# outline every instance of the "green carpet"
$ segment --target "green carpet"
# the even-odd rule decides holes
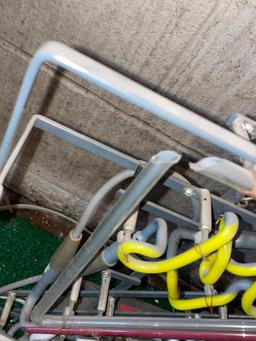
[[[56,237],[42,230],[36,226],[31,225],[26,219],[18,217],[13,217],[8,211],[0,214],[0,276],[0,286],[28,277],[41,274],[48,263],[51,256],[56,249],[60,242]]]
[[[27,220],[25,218],[13,217],[11,213],[5,212],[0,214],[0,230],[1,234],[0,243],[0,286],[2,286],[28,277],[38,275],[42,273],[60,242],[55,236],[48,233],[33,225]],[[167,299],[163,299],[159,300],[149,299],[144,301],[165,309],[169,309],[170,307]],[[97,284],[101,284],[101,274],[94,274],[87,277],[88,280]],[[136,289],[143,290],[153,290],[153,288],[147,285],[142,285]],[[111,287],[115,287],[119,284],[118,280],[112,279],[111,283]],[[2,302],[0,302],[0,307],[2,306]]]

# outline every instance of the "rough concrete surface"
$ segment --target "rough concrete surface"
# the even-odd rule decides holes
[[[165,0],[103,0],[99,1],[81,0],[66,1],[56,0],[22,0],[0,0],[0,61],[0,133],[2,137],[11,114],[24,73],[32,56],[43,42],[51,40],[61,41],[69,45],[160,93],[185,105],[216,122],[223,124],[226,115],[232,111],[239,111],[245,114],[256,115],[254,103],[255,95],[256,71],[254,63],[256,48],[255,1]],[[222,151],[132,105],[65,72],[55,74],[53,69],[45,66],[40,73],[26,108],[20,133],[33,113],[40,113],[131,155],[146,160],[153,154],[163,149],[172,149],[184,154],[187,159],[196,159],[209,155],[223,155]],[[100,185],[120,169],[116,166],[47,135],[34,132],[6,185],[10,189],[43,205],[56,208],[76,217]],[[203,177],[199,177],[180,166],[179,170],[201,185],[221,194],[225,189]],[[172,193],[168,203],[171,207],[184,212],[188,207],[181,196]]]

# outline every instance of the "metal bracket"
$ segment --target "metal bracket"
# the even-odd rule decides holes
[[[109,309],[107,309],[109,296],[109,292],[110,282],[112,278],[118,279],[123,281],[123,284],[128,283],[131,285],[134,285],[139,286],[141,283],[140,277],[136,277],[132,275],[129,276],[111,269],[107,269],[103,271],[102,272],[102,280],[99,297],[98,305],[97,309],[98,313],[98,315],[102,316],[105,312],[105,311],[111,309],[112,311],[112,304],[108,303],[110,304]],[[120,290],[120,285],[119,288]]]
[[[238,135],[244,138],[249,141],[250,140],[254,141],[255,139],[256,141],[256,122],[248,117],[239,113],[230,113],[226,121],[226,125],[234,132]]]
[[[132,274],[131,275],[127,275],[111,269],[107,270],[110,271],[111,275],[111,277],[120,280],[124,282],[122,283],[127,283],[127,282],[131,284],[132,285],[139,286],[141,283],[140,277],[137,277]],[[120,289],[120,286],[119,287]]]
[[[192,188],[185,188],[185,195],[192,197],[192,201],[194,210],[194,214],[198,217],[200,227],[200,231],[195,234],[195,244],[199,244],[207,240],[212,229],[212,206],[211,195],[208,189]],[[204,285],[204,290],[206,295],[212,295],[215,290],[213,285]]]
[[[185,188],[185,195],[192,198],[192,202],[194,210],[194,218],[199,221],[200,231],[196,234],[195,238],[197,245],[203,241],[207,240],[212,228],[212,206],[211,195],[208,189],[195,188]]]
[[[128,277],[128,278],[123,280],[117,287],[118,290],[127,290],[131,288],[134,284],[133,285],[133,281],[131,281],[131,277],[134,281],[136,279],[140,281],[141,283],[141,279],[147,274],[136,272],[132,272]]]

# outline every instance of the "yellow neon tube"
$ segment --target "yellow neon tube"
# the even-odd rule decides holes
[[[202,261],[199,268],[199,275],[200,279],[204,284],[211,285],[217,282],[217,281],[221,276],[225,270],[230,260],[232,249],[232,242],[230,242],[218,249],[217,252],[212,254],[208,256],[204,259]],[[225,222],[225,218],[221,218],[219,225],[219,231],[223,230]]]
[[[256,307],[254,306],[253,305],[254,301],[256,298],[256,282],[254,282],[245,292],[243,295],[241,303],[243,309],[246,314],[255,318],[256,318]]]
[[[238,218],[234,213],[228,212],[223,216],[224,222],[224,226],[218,233],[207,240],[185,252],[170,259],[159,261],[146,261],[140,260],[131,255],[133,253],[145,256],[151,258],[155,258],[155,253],[153,247],[134,241],[123,242],[118,248],[118,257],[121,262],[129,268],[137,272],[150,273],[162,273],[178,269],[194,262],[210,254],[231,241],[234,237],[238,228]]]
[[[225,305],[229,303],[236,297],[238,293],[228,293],[210,296],[204,296],[196,298],[188,299],[179,299],[180,295],[178,283],[178,270],[172,270],[167,273],[167,282],[168,298],[170,303],[172,307],[178,310],[190,310],[202,308],[206,308]]]
[[[252,276],[256,275],[256,265],[243,264],[230,260],[232,248],[232,241],[238,229],[238,220],[235,214],[229,212],[224,214],[219,225],[219,232],[208,240],[179,255],[167,260],[154,262],[139,260],[130,254],[134,253],[151,258],[156,258],[160,256],[156,251],[154,247],[149,244],[136,241],[123,242],[118,249],[118,257],[126,266],[135,271],[146,273],[158,273],[167,272],[167,279],[168,295],[169,301],[173,308],[180,310],[191,310],[195,309],[226,305],[236,297],[238,293],[227,293],[201,297],[190,299],[180,299],[180,295],[178,283],[178,269],[199,259],[203,258],[199,271],[200,277],[203,283],[211,285],[217,281],[225,269],[234,274],[241,276]],[[244,294],[242,300],[242,306],[245,313],[256,318],[256,309],[253,305],[256,295],[256,283],[255,281]]]
[[[172,307],[178,310],[190,310],[210,307],[221,306],[231,302],[237,295],[237,293],[229,293],[217,295],[209,296],[204,296],[196,298],[190,299],[179,299],[180,296],[178,282],[178,270],[172,270],[167,273],[167,280],[168,298],[170,303]],[[230,258],[232,249],[232,243],[230,242],[222,247],[215,253],[212,254],[202,261],[199,274],[202,281],[206,284],[212,284],[216,282],[223,273]],[[219,225],[219,230],[222,230],[224,227],[225,218],[222,218]]]
[[[188,299],[170,299],[169,297],[169,301],[171,305],[174,309],[181,310],[190,310],[202,308],[207,308],[226,305],[227,304],[231,302],[237,295],[237,293],[225,293],[227,294],[222,294],[210,296],[205,296],[196,298]]]
[[[249,277],[250,276],[256,276],[256,264],[254,263],[238,263],[231,259],[231,260],[227,266],[226,269],[228,271],[232,274],[239,276]]]

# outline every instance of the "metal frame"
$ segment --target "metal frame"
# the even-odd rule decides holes
[[[34,82],[40,70],[43,63],[48,62],[61,67],[134,104],[179,127],[251,162],[256,164],[256,146],[248,141],[181,106],[165,98],[93,60],[60,43],[51,42],[43,45],[33,58],[24,78],[14,110],[0,149],[0,167],[2,171],[0,175],[0,190],[3,185],[4,181],[25,143],[33,127],[49,133],[63,140],[115,163],[122,167],[135,170],[140,166],[141,161],[127,155],[62,125],[41,115],[34,115],[29,122],[17,145],[7,160],[25,105],[28,99]],[[212,194],[213,213],[215,220],[221,214],[228,210],[237,213],[245,222],[255,225],[256,221],[256,214],[235,205],[226,200]],[[145,202],[141,208],[169,221],[185,226],[198,229],[200,222],[196,222],[182,215],[150,202]],[[241,320],[241,327],[236,326],[238,322],[230,321],[228,325],[225,321],[215,320],[202,320],[199,326],[210,329],[214,321],[222,332],[234,327],[237,333],[251,332],[255,333],[255,325],[248,320],[245,325]],[[173,175],[163,180],[163,185],[185,195],[188,184]],[[112,326],[120,326],[123,321],[125,327],[130,324],[133,328],[141,328],[141,323],[145,320],[137,318],[128,322],[126,318],[111,317],[107,319]],[[180,330],[185,329],[183,320],[172,319],[158,320],[159,326],[154,326],[156,330],[160,328],[177,328],[177,323],[180,322]],[[83,317],[83,321],[92,328],[101,322],[101,318]],[[199,327],[195,324],[196,319],[187,319],[186,326],[190,332]],[[29,332],[35,332],[39,326],[27,325],[25,329]],[[77,327],[79,322],[75,317],[70,320],[70,326]],[[135,296],[136,292],[127,291],[127,295]],[[167,333],[163,329],[162,334],[171,336],[171,330]],[[55,326],[59,327],[58,323],[63,323],[56,320]],[[43,322],[47,323],[47,314]],[[114,292],[110,290],[111,294],[114,298]],[[139,277],[134,279],[139,282]],[[153,292],[155,298],[157,292]],[[192,190],[196,190],[192,185]],[[208,339],[208,334],[204,334]],[[161,296],[162,292],[157,294]],[[65,334],[65,330],[61,333]]]
[[[166,98],[137,83],[113,70],[61,43],[53,42],[49,42],[42,45],[33,58],[26,72],[13,112],[0,149],[0,170],[3,167],[11,149],[17,128],[21,119],[25,105],[29,97],[33,85],[42,65],[47,62],[62,68],[120,97],[169,122],[226,150],[256,164],[256,146],[233,133]]]
[[[31,131],[35,127],[73,145],[77,146],[83,149],[125,168],[136,170],[141,163],[141,161],[134,158],[87,136],[77,132],[49,118],[39,115],[34,115],[30,120],[27,126],[10,156],[5,165],[0,175],[0,189],[3,185],[4,181],[27,140]],[[238,214],[241,219],[245,222],[252,225],[256,225],[256,214],[240,207],[228,201],[213,194],[211,194],[214,218],[216,219],[226,211],[232,211]],[[151,202],[146,202],[142,205],[142,209],[165,219],[172,223],[179,224],[185,227],[189,227],[198,230],[199,224],[191,219],[173,211]],[[193,186],[179,179],[174,174],[163,180],[163,185],[182,194],[185,194],[187,188],[193,188]],[[125,192],[119,191],[118,196]]]

